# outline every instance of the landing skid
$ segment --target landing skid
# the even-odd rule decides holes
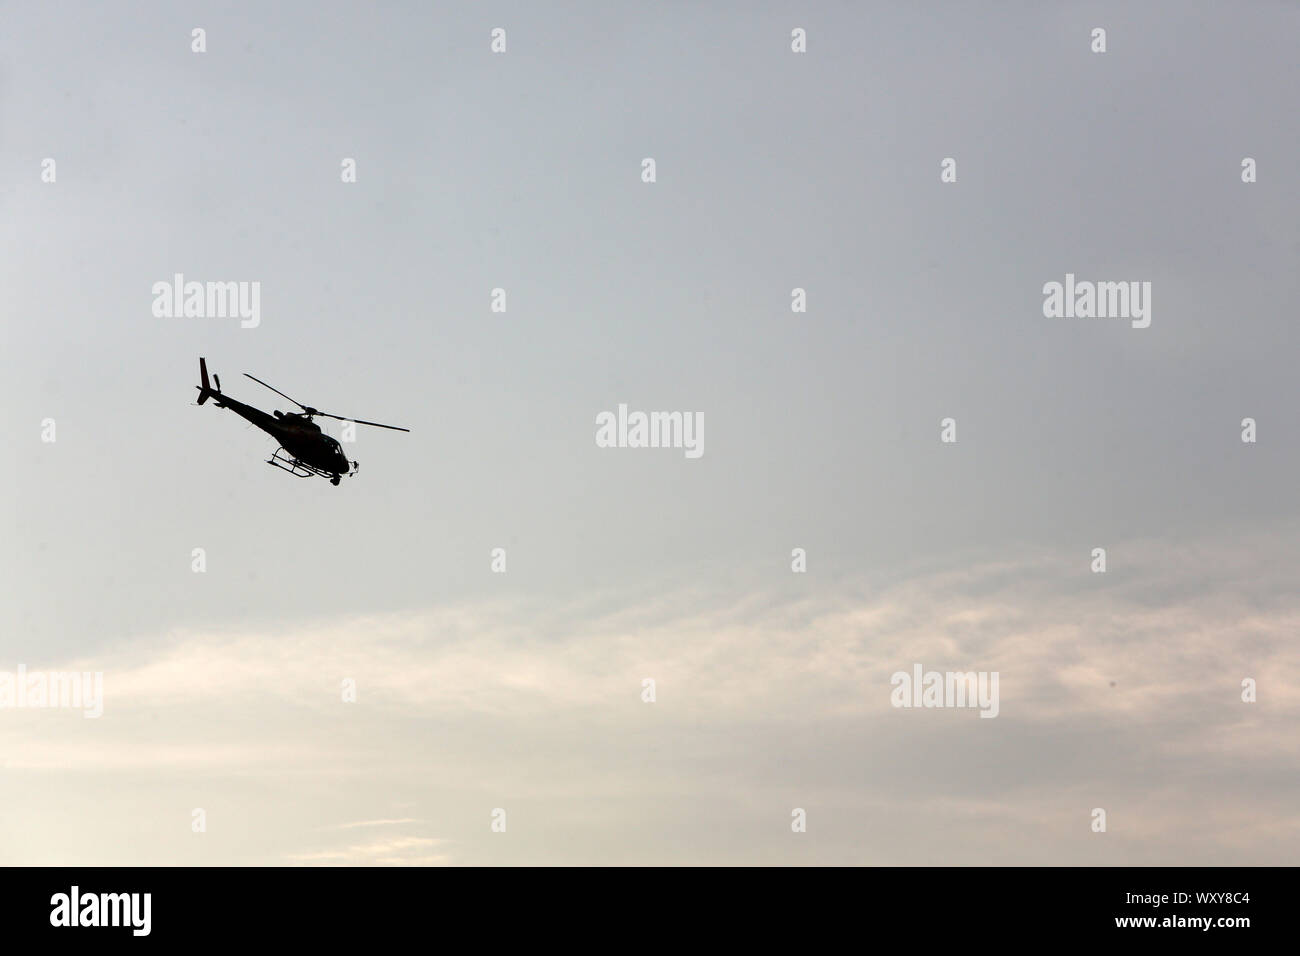
[[[283,447],[278,447],[271,458],[267,460],[268,464],[285,471],[296,477],[305,478],[316,476],[328,478],[333,485],[337,486],[340,481],[340,476],[331,472],[323,470],[307,464],[287,453]]]

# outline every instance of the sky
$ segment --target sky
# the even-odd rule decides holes
[[[1300,854],[1297,354],[1297,6],[1216,4],[494,3],[2,3],[0,12],[0,257],[5,496],[0,671],[103,673],[103,713],[0,705],[0,862],[15,864],[482,865],[1268,865]],[[321,410],[409,427],[411,434],[361,428],[345,449],[362,467],[338,487],[266,467],[275,442],[226,410],[196,404],[200,355],[233,397],[264,409],[293,410],[244,371]],[[597,445],[596,417],[619,407],[702,416],[704,452]],[[893,706],[893,674],[925,670],[999,674],[999,711]],[[1150,322],[1044,315],[1045,284],[1078,281],[1150,283]],[[260,283],[260,318],[157,316],[153,287],[180,272],[190,281]]]

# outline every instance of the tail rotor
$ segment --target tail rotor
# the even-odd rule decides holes
[[[211,386],[205,358],[200,357],[200,370],[201,384],[197,387],[200,392],[198,404],[203,405],[209,398],[220,394],[221,390],[219,376],[214,374],[216,388],[214,390]]]

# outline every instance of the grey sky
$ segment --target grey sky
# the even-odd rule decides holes
[[[411,4],[5,3],[0,51],[0,240],[7,347],[0,358],[8,510],[0,669],[92,662],[105,671],[105,717],[0,711],[9,750],[0,798],[35,819],[13,862],[1274,862],[1297,849],[1295,585],[1300,434],[1296,397],[1298,7],[1258,4]],[[287,403],[238,374],[247,370],[316,408],[412,427],[410,435],[362,429],[350,452],[362,469],[338,489],[267,468],[273,441],[228,413],[194,406],[199,354],[234,396],[268,410]],[[888,674],[913,664],[1005,672],[1001,716],[891,710]],[[703,412],[706,453],[596,448],[595,415],[618,406]],[[179,271],[190,279],[260,281],[262,324],[153,316],[151,286]],[[1042,288],[1065,277],[1152,282],[1152,323],[1043,317]],[[1090,834],[1087,811],[1111,805],[1149,830]],[[79,841],[58,834],[93,789],[102,815]],[[1212,805],[1222,826],[1201,842],[1159,822],[1203,820]],[[504,847],[486,829],[494,806],[519,807]],[[202,839],[188,832],[192,806],[226,810]],[[810,808],[808,840],[791,844],[793,806]],[[1243,676],[1262,681],[1256,711],[1236,699]],[[975,735],[999,773],[967,766]],[[1118,734],[1135,713],[1151,733],[1139,744]],[[359,704],[338,703],[339,679],[359,678]],[[1089,573],[1091,548],[1108,548],[1107,576]],[[791,548],[807,548],[809,573],[790,573]],[[645,676],[660,680],[655,705],[638,700]],[[508,573],[490,572],[492,548],[508,549]],[[791,288],[807,289],[808,313],[791,313]],[[790,52],[792,28],[808,30],[808,53]],[[1089,51],[1092,28],[1107,29],[1108,53]],[[1242,418],[1258,420],[1258,443],[1240,442]],[[957,159],[957,183],[939,182],[942,158]],[[344,157],[357,159],[358,183],[339,182]],[[508,312],[489,311],[492,288],[507,289]],[[946,416],[957,419],[957,444],[938,441]],[[208,573],[191,573],[192,548],[207,550]],[[508,53],[488,51],[496,26],[507,30]],[[190,52],[192,28],[207,30],[207,53]],[[657,183],[640,182],[642,158],[657,160]],[[1240,181],[1246,156],[1258,161],[1259,182]],[[57,183],[40,181],[43,158],[57,160]],[[896,819],[899,844],[875,840]]]

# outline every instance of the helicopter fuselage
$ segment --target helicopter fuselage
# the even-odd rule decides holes
[[[301,412],[283,413],[277,410],[270,414],[232,398],[221,392],[220,377],[214,373],[209,377],[205,358],[199,357],[200,378],[198,406],[212,399],[219,408],[227,408],[273,437],[280,445],[266,462],[299,478],[315,476],[327,477],[332,485],[338,486],[342,477],[356,474],[358,463],[347,459],[338,441],[323,432],[313,419],[318,416],[384,429],[409,432],[407,428],[324,412],[300,402],[246,371],[244,376],[271,390],[300,408]]]
[[[305,416],[295,413],[284,414],[278,411],[270,414],[220,393],[212,393],[209,398],[220,407],[228,409],[269,434],[295,459],[315,469],[338,476],[348,475],[355,465],[346,458],[339,443],[332,437],[323,433],[318,425]]]

